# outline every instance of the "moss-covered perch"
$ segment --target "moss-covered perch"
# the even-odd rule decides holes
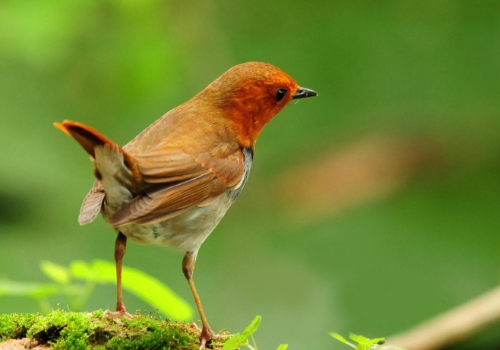
[[[37,349],[103,349],[129,350],[138,349],[194,350],[199,348],[199,342],[195,327],[190,324],[171,322],[167,320],[159,320],[157,316],[138,315],[129,319],[125,318],[112,320],[103,318],[103,312],[81,313],[67,312],[58,310],[44,316],[37,314],[18,314],[0,315],[0,350],[31,349],[38,345]],[[211,344],[212,349],[221,349],[223,345],[222,341],[216,341]]]

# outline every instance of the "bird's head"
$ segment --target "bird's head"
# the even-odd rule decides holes
[[[316,91],[300,87],[292,78],[280,69],[270,64],[257,62],[248,62],[233,67],[207,87],[200,95],[206,96],[213,103],[222,110],[224,115],[234,127],[237,133],[240,144],[244,147],[254,147],[258,136],[266,124],[293,99],[317,96]]]

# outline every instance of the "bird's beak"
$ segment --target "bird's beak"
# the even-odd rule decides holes
[[[300,87],[298,91],[293,95],[292,99],[297,99],[316,96],[319,94],[316,91],[309,89],[301,87]]]

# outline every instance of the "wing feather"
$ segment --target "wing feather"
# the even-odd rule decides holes
[[[143,181],[154,184],[175,182],[189,179],[203,174],[206,170],[199,164],[195,162],[193,158],[184,152],[177,149],[164,149],[161,153],[157,150],[144,154],[138,155],[134,157],[137,160],[139,172],[143,175]]]
[[[238,149],[231,148],[226,146],[217,148],[223,151],[215,154],[202,153],[194,156],[175,147],[160,149],[155,149],[142,155],[133,155],[145,185],[145,190],[125,205],[108,220],[112,225],[117,226],[133,223],[150,224],[174,217],[196,206],[208,205],[228,189],[236,185],[240,180],[244,171],[244,154]]]
[[[82,204],[78,220],[81,226],[89,223],[93,221],[97,216],[100,212],[105,195],[104,189],[101,182],[97,179],[89,192],[86,196]]]

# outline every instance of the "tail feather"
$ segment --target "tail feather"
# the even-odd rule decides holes
[[[91,157],[95,159],[95,147],[107,144],[116,149],[123,155],[125,164],[132,173],[133,177],[139,182],[141,177],[136,162],[130,154],[124,150],[118,145],[94,129],[84,124],[67,120],[66,120],[61,123],[54,123],[54,126],[69,135],[77,141]]]
[[[66,120],[61,123],[54,123],[54,126],[74,138],[96,162],[96,175],[98,179],[86,197],[82,205],[79,218],[79,222],[83,225],[93,221],[100,211],[105,197],[112,203],[116,196],[119,202],[124,191],[120,190],[120,187],[124,187],[129,191],[135,193],[141,187],[142,179],[136,161],[132,156],[118,145],[92,128],[83,124]],[[98,158],[96,161],[96,148],[98,153]],[[105,175],[103,179],[100,175]],[[105,174],[101,174],[103,170]]]
[[[119,146],[94,129],[86,125],[79,123],[67,120],[62,123],[54,123],[54,126],[72,137],[95,159],[95,153],[94,148],[97,146],[101,146],[105,144],[109,144],[115,147],[119,148]]]

